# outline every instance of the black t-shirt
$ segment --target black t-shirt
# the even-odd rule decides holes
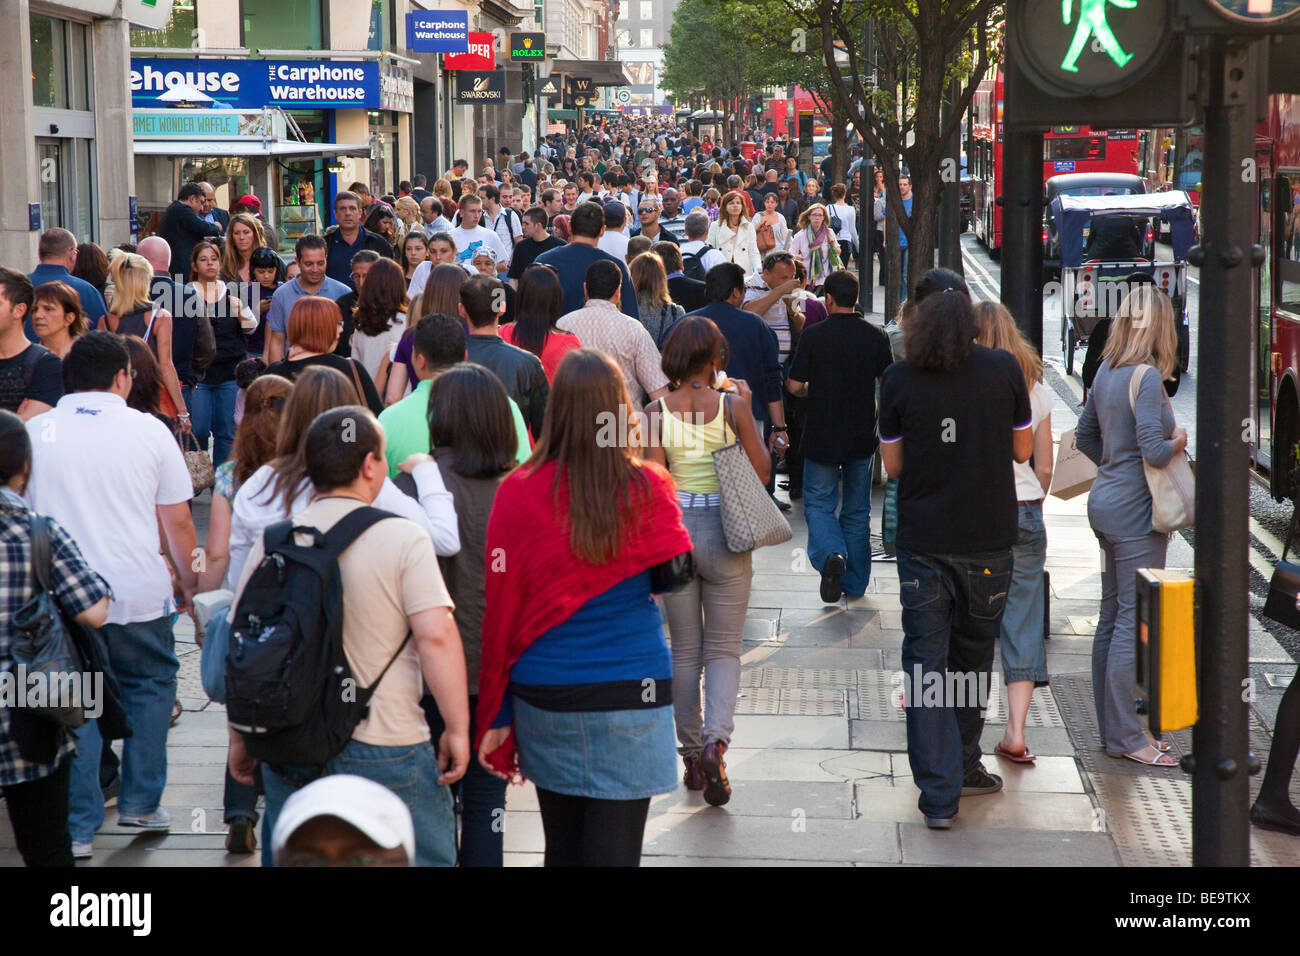
[[[331,368],[343,374],[347,380],[355,385],[357,378],[361,383],[363,393],[362,398],[367,407],[377,415],[383,410],[384,406],[372,380],[365,368],[358,361],[331,353],[294,360],[284,359],[270,365],[266,370],[267,374],[275,374],[294,381],[304,369],[314,366],[323,366]]]
[[[879,425],[881,442],[903,441],[903,467],[899,485],[897,545],[911,551],[934,554],[959,554],[1010,549],[1018,537],[1017,501],[1013,465],[1013,431],[1031,426],[1032,414],[1023,374],[1011,353],[976,345],[962,369],[949,373],[917,369],[902,361],[889,366],[882,381]]]
[[[0,408],[16,413],[24,400],[29,399],[52,406],[56,405],[63,394],[61,360],[52,352],[40,344],[31,344],[23,351],[8,359],[0,358]]]
[[[802,456],[824,464],[838,464],[866,458],[875,453],[877,445],[875,382],[893,362],[889,341],[885,332],[856,313],[839,313],[808,328],[800,337],[788,375],[790,379],[809,384],[800,449]]]
[[[554,236],[549,236],[543,241],[539,242],[529,238],[525,238],[515,245],[512,254],[510,268],[506,278],[520,279],[526,268],[534,262],[539,255],[552,249],[565,245],[564,241]]]

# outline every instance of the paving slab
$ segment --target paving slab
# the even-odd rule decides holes
[[[914,823],[899,824],[903,862],[953,866],[1013,866],[1104,867],[1121,865],[1111,836],[1104,833],[1034,829],[994,828],[969,824],[960,812],[954,827],[946,831],[935,831]]]
[[[889,754],[844,750],[756,749],[739,747],[729,749],[726,757],[728,776],[732,781],[765,780],[796,782],[834,782],[857,781],[874,778],[888,778],[892,771]]]
[[[985,769],[1002,777],[1005,791],[1028,791],[1038,793],[1081,793],[1085,792],[1076,762],[1072,756],[1040,756],[1033,765],[1022,765],[986,754],[981,761]],[[912,788],[912,776],[906,754],[894,754],[893,759],[893,777],[897,786]]]
[[[788,860],[895,863],[902,862],[895,823],[818,819],[793,813],[785,819],[730,814],[723,808],[711,808],[708,812],[685,816],[672,814],[663,815],[648,821],[643,853],[647,856],[784,859]]]
[[[1084,794],[1032,793],[1024,791],[1004,791],[996,794],[965,798],[960,802],[959,825],[991,828],[1093,831],[1099,829],[1097,813],[1091,800]],[[892,821],[924,826],[924,817],[917,805],[919,793],[915,788],[900,786],[890,789],[866,787],[858,788],[855,806],[860,817],[867,820]]]

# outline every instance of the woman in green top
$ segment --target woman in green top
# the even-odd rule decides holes
[[[675,325],[663,344],[661,366],[676,389],[649,409],[647,459],[666,465],[674,479],[686,526],[694,546],[695,577],[688,585],[661,598],[671,637],[673,661],[674,707],[679,750],[685,761],[684,782],[688,789],[703,790],[707,803],[724,805],[731,797],[723,757],[730,742],[739,683],[742,636],[752,580],[752,553],[735,554],[728,549],[722,524],[713,451],[739,439],[762,482],[768,481],[771,460],[751,410],[751,389],[743,380],[726,380],[723,370],[728,362],[726,339],[708,317],[687,315]],[[704,673],[705,697],[701,715],[700,674]]]

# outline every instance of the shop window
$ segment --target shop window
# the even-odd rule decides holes
[[[317,49],[323,49],[323,0],[242,0],[243,45],[251,49]]]
[[[640,48],[647,49],[654,47],[653,34],[653,29],[642,29],[639,31],[640,37]]]
[[[33,101],[34,107],[40,107],[86,111],[93,110],[90,76],[89,41],[85,25],[33,13],[30,17]]]
[[[174,0],[171,15],[167,24],[159,29],[132,28],[130,32],[130,43],[134,47],[174,48],[178,49],[197,48],[198,44],[196,0]]]

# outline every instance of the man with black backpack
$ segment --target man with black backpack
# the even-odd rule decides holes
[[[683,272],[686,277],[700,281],[704,281],[706,275],[712,267],[727,260],[726,255],[705,242],[711,223],[707,213],[702,210],[694,210],[685,217],[684,228],[686,238],[679,243],[683,266]]]
[[[257,759],[262,760],[266,800],[263,865],[278,815],[290,793],[321,775],[353,773],[384,785],[404,800],[415,823],[417,864],[448,867],[456,863],[455,820],[449,786],[465,773],[469,758],[469,715],[464,654],[430,537],[413,522],[370,507],[387,477],[383,432],[372,413],[356,405],[322,412],[309,427],[305,445],[307,473],[317,493],[308,507],[288,521],[271,525],[251,553],[236,594],[227,662],[227,713],[232,732],[230,768],[236,779],[250,783]],[[426,684],[448,728],[434,745],[420,703]],[[312,535],[293,534],[292,528],[312,528]]]

